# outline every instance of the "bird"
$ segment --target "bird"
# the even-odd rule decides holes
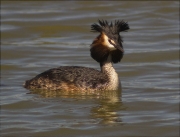
[[[91,24],[91,31],[100,33],[93,41],[90,45],[90,54],[92,58],[100,64],[100,69],[102,70],[97,70],[97,69],[79,66],[62,66],[55,68],[50,69],[39,74],[33,78],[24,82],[24,87],[30,90],[45,90],[76,91],[83,91],[81,92],[91,91],[96,92],[94,91],[118,90],[120,87],[120,83],[118,75],[113,66],[113,64],[120,62],[123,57],[124,53],[124,49],[122,44],[123,42],[120,32],[126,32],[130,29],[128,23],[122,20],[117,20],[109,22],[103,19],[98,21],[98,23]]]

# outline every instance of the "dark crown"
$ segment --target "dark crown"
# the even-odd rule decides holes
[[[120,20],[115,20],[115,21],[113,24],[111,21],[110,25],[106,20],[99,20],[99,25],[95,23],[92,25],[91,26],[91,30],[94,32],[100,32],[101,34],[94,40],[90,50],[91,52],[91,57],[96,60],[96,61],[101,63],[106,60],[111,53],[112,62],[115,63],[116,63],[120,62],[123,56],[123,52],[117,49],[112,51],[109,50],[106,46],[102,46],[101,36],[103,36],[102,33],[105,33],[108,37],[116,42],[117,46],[119,46],[123,49],[122,43],[122,39],[119,33],[123,31],[127,31],[129,28],[129,27],[128,23],[123,21],[124,20],[118,21]]]
[[[129,28],[129,27],[128,23],[123,21],[124,20],[118,21],[120,20],[115,20],[114,25],[111,21],[110,25],[106,20],[100,20],[98,21],[100,25],[99,25],[95,23],[92,25],[91,26],[91,30],[94,32],[100,32],[100,33],[102,32],[107,33],[118,34],[123,31],[127,31]]]

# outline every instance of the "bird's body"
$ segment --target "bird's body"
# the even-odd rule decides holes
[[[26,81],[26,86],[24,87],[31,89],[37,89],[56,90],[76,91],[86,91],[97,90],[99,91],[109,89],[114,89],[114,90],[118,89],[118,88],[117,84],[116,86],[112,88],[108,88],[112,86],[112,85],[109,84],[110,80],[108,76],[100,71],[96,70],[96,69],[84,67],[74,66],[63,66],[65,67],[60,67],[51,69],[44,72],[38,75],[34,78],[31,80]]]
[[[40,88],[38,89],[57,90],[69,90],[67,91],[74,90],[87,90],[92,89],[103,90],[103,88],[108,82],[108,80],[107,75],[105,75],[99,71],[92,68],[83,67],[75,66],[61,66],[63,67],[54,68],[46,71],[38,75],[32,80],[26,82],[31,84],[27,84],[27,88],[32,88],[30,89],[36,88],[34,89]]]
[[[114,27],[112,25],[108,25],[108,23],[103,21],[99,21],[101,28],[100,26],[96,24],[92,25],[92,30],[97,31],[101,33],[93,42],[91,45],[91,50],[90,48],[92,58],[96,60],[96,61],[100,63],[101,71],[91,68],[76,66],[63,66],[56,68],[50,69],[25,82],[24,86],[25,88],[33,90],[38,89],[53,90],[74,91],[90,91],[113,90],[117,90],[119,87],[119,80],[118,75],[113,67],[112,63],[116,63],[118,62],[122,59],[123,55],[123,48],[121,43],[121,39],[119,35],[120,29],[122,29],[122,31],[129,29],[128,25],[122,21],[120,22],[115,22],[114,26],[116,27],[112,28],[110,27]],[[109,34],[106,33],[109,31],[104,29],[108,29],[113,31],[108,33],[112,34],[111,33],[118,38],[109,38]],[[126,24],[125,27],[122,25]]]

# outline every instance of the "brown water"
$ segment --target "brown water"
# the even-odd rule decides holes
[[[93,136],[152,136],[168,136],[170,137],[179,136],[179,31],[179,1],[129,1],[125,2],[119,1],[104,1],[100,2],[94,1],[39,1],[35,2],[29,1],[23,2],[7,1],[9,2],[1,1],[1,90],[0,94],[1,104],[1,136],[8,136],[84,136],[90,137]],[[93,39],[99,34],[90,32],[90,25],[97,22],[98,19],[105,19],[109,21],[120,19],[128,21],[131,29],[127,32],[123,33],[125,54],[121,63],[114,65],[119,75],[122,85],[122,91],[110,92],[105,92],[101,94],[95,94],[44,92],[32,94],[27,94],[30,92],[22,87],[24,81],[31,78],[37,74],[51,68],[60,66],[71,65],[75,65],[95,68],[99,69],[99,65],[89,56],[89,46]]]

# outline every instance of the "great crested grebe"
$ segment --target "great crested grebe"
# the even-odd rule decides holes
[[[31,90],[36,89],[54,90],[73,91],[91,91],[112,90],[119,90],[119,80],[118,75],[113,67],[112,63],[116,63],[120,62],[123,56],[123,52],[124,52],[122,44],[122,39],[119,33],[123,31],[128,31],[129,27],[128,23],[123,21],[115,21],[113,24],[111,21],[110,25],[106,20],[99,20],[99,25],[95,24],[91,25],[91,30],[94,32],[100,32],[100,36],[96,37],[90,46],[91,57],[95,60],[100,63],[101,71],[91,68],[76,66],[62,66],[57,68],[53,68],[46,71],[25,82],[24,87]]]

